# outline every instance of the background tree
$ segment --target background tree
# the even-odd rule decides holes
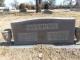
[[[41,6],[42,0],[36,0],[36,13],[41,12]]]
[[[0,0],[0,6],[4,6],[4,0]]]
[[[25,3],[21,3],[19,6],[20,13],[21,12],[26,12],[26,4]]]
[[[19,9],[17,0],[14,0],[11,4],[12,7],[16,9]]]
[[[56,0],[48,0],[50,8],[53,9],[55,6]]]
[[[43,9],[48,10],[49,8],[49,2],[47,1],[45,1],[42,3]]]
[[[69,5],[70,9],[72,9],[73,5],[72,6],[73,1],[71,0],[70,0]]]
[[[63,3],[64,8],[72,8],[72,0],[64,0]]]
[[[31,9],[35,9],[35,6],[33,2],[31,0],[29,4],[30,8]]]
[[[75,7],[78,8],[79,8],[79,4],[78,0],[76,0],[76,2]]]

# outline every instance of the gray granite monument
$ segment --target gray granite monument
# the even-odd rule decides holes
[[[22,44],[20,45],[29,44],[73,44],[74,43],[74,39],[75,27],[75,19],[71,18],[39,18],[37,19],[33,19],[29,20],[25,19],[28,21],[17,22],[11,23],[12,30],[14,39],[14,44],[20,44],[18,45]]]

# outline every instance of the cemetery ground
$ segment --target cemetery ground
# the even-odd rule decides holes
[[[79,45],[75,47],[73,46],[68,45],[67,48],[65,45],[62,49],[61,47],[63,46],[58,47],[57,45],[56,47],[53,45],[49,46],[45,45],[35,45],[37,46],[33,45],[33,47],[27,46],[22,47],[24,46],[20,47],[22,46],[15,46],[17,47],[13,46],[0,46],[0,60],[80,60],[80,46],[79,48],[75,48],[78,47]],[[27,13],[23,14],[21,13],[7,14],[0,14],[0,32],[2,32],[1,31],[8,28],[12,28],[11,27],[10,23],[17,21],[24,21],[26,18],[26,20],[29,19],[34,18],[38,17],[36,18],[45,17],[74,17],[76,20],[75,26],[78,27],[80,26],[80,12],[67,10],[54,10],[52,14],[48,14],[38,13]],[[0,33],[0,40],[3,40],[3,38],[1,34],[2,33]]]

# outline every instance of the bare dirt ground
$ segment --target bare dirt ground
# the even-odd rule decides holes
[[[80,49],[76,48],[78,49],[74,48],[54,48],[43,46],[41,49],[40,46],[35,47],[37,46],[33,47],[35,48],[16,48],[4,47],[0,48],[0,60],[80,60]]]
[[[11,48],[8,46],[0,46],[0,60],[80,60],[80,48],[67,48],[69,49],[65,48],[52,48],[50,47],[51,48],[44,46],[42,47],[44,48],[40,48],[40,46],[37,46],[33,48]],[[71,11],[59,10],[55,10],[54,9],[53,14],[48,14],[36,13],[38,14],[35,13],[21,14],[18,13],[5,15],[0,14],[0,32],[2,32],[1,31],[7,28],[11,28],[10,22],[11,23],[15,21],[23,21],[25,18],[26,20],[30,18],[34,18],[37,17],[37,18],[46,16],[47,17],[74,17],[76,20],[76,24],[75,25],[76,27],[80,26],[80,12]],[[1,34],[2,33],[0,33],[0,40],[3,40],[3,38]]]

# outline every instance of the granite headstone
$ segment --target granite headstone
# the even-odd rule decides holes
[[[74,39],[75,27],[75,19],[71,19],[67,18],[69,19],[65,18],[40,18],[40,19],[26,20],[28,21],[19,22],[11,23],[14,40],[14,43],[17,44],[22,44],[20,45],[29,44],[70,44],[74,43]]]

